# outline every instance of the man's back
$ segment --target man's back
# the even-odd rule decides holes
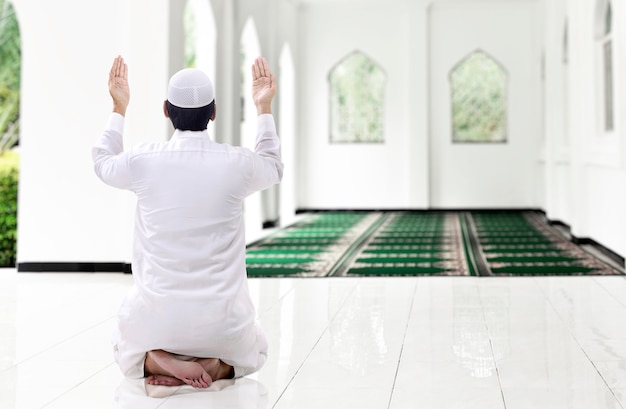
[[[206,289],[210,287],[220,288],[220,293],[236,291],[245,275],[245,240],[243,224],[243,201],[246,197],[248,182],[252,178],[253,162],[252,153],[247,150],[212,142],[204,132],[176,132],[168,143],[142,145],[131,151],[129,166],[133,175],[133,187],[138,199],[135,221],[135,234],[134,257],[137,264],[137,279],[140,289],[159,296],[192,298],[205,296]]]
[[[230,376],[238,377],[258,370],[266,361],[267,343],[263,331],[255,320],[255,310],[248,290],[245,266],[245,234],[242,202],[249,195],[281,181],[283,168],[280,156],[280,144],[271,110],[271,102],[276,93],[276,82],[265,60],[259,57],[253,67],[253,97],[258,113],[255,151],[216,143],[209,140],[205,125],[215,118],[215,104],[212,86],[205,74],[193,69],[181,70],[171,78],[163,111],[177,129],[169,142],[139,145],[128,151],[123,150],[124,115],[130,98],[126,65],[119,56],[114,62],[109,77],[109,90],[115,104],[107,127],[93,149],[94,169],[99,178],[111,186],[132,191],[137,195],[132,267],[135,285],[118,311],[118,326],[113,338],[115,358],[125,376],[136,377],[150,375],[148,383],[175,385],[187,383],[197,387],[207,387],[212,380]],[[178,359],[181,354],[190,359]]]

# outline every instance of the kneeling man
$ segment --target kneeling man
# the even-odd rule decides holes
[[[114,335],[114,356],[125,376],[136,378],[147,377],[147,383],[158,385],[191,385],[197,388],[207,388],[214,380],[244,376],[256,371],[264,364],[267,356],[267,340],[256,319],[256,313],[249,294],[246,272],[243,203],[246,196],[280,182],[283,170],[280,153],[280,145],[271,111],[271,102],[276,93],[276,81],[265,59],[258,57],[252,67],[252,97],[258,112],[256,150],[218,143],[209,136],[206,125],[217,116],[212,83],[206,74],[196,69],[183,69],[171,77],[163,108],[175,129],[170,141],[139,144],[126,151],[123,144],[124,121],[130,97],[127,65],[120,56],[114,60],[109,76],[109,92],[113,101],[113,111],[105,130],[93,148],[94,173],[106,184],[133,192],[137,199],[134,227],[132,262],[134,285],[119,310],[117,328]]]

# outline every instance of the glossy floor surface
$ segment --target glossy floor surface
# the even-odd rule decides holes
[[[111,357],[110,336],[117,308],[133,281],[129,274],[29,274],[0,269],[0,408],[136,408],[299,408],[348,408],[371,409],[434,408],[526,409],[535,408],[626,408],[626,276],[487,278],[466,277],[255,279],[249,281],[259,316],[271,344],[268,362],[258,374],[229,383],[221,381],[208,390],[198,392],[182,388],[172,395],[160,398],[149,397],[142,381],[124,381]],[[164,396],[172,390],[149,390],[152,395]]]

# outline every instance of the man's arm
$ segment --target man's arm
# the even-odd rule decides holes
[[[128,73],[127,66],[120,55],[114,61],[109,74],[109,92],[113,101],[113,110],[106,128],[102,135],[91,151],[94,164],[94,170],[98,177],[106,183],[117,188],[130,189],[132,184],[127,154],[123,152],[123,137],[124,119],[130,98],[130,93],[128,83]]]
[[[267,188],[274,184],[279,183],[282,178],[284,165],[281,160],[280,143],[277,134],[274,120],[271,109],[271,103],[277,91],[276,79],[270,70],[267,62],[263,57],[258,57],[252,67],[252,97],[257,109],[257,131],[255,153],[259,156],[255,157],[254,172],[248,194]]]

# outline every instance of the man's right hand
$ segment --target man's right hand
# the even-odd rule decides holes
[[[271,102],[277,91],[277,86],[275,78],[269,68],[267,61],[262,57],[257,57],[254,64],[252,66],[252,94],[253,100],[257,109],[257,114],[259,115],[267,113],[271,114]]]
[[[109,92],[113,100],[113,111],[124,116],[130,100],[130,92],[128,82],[128,71],[127,66],[121,56],[115,58],[109,74],[109,80],[108,82]]]

